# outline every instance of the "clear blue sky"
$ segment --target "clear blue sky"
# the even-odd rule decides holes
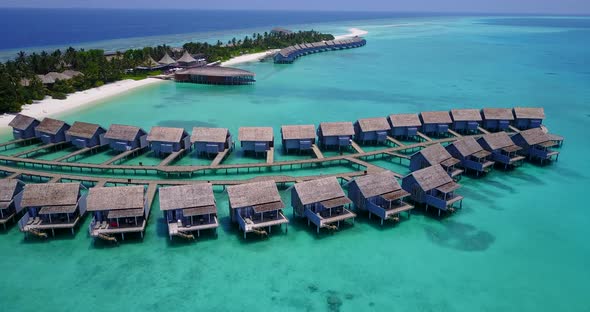
[[[393,11],[434,12],[472,12],[495,13],[543,13],[566,14],[590,14],[590,0],[405,0],[401,1],[381,0],[308,0],[286,1],[256,0],[175,0],[171,1],[153,0],[0,0],[0,7],[10,7],[77,8],[180,8],[203,9],[235,9],[242,10],[246,9],[261,10],[325,10],[332,11],[336,10]]]

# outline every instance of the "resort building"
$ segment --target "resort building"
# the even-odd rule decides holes
[[[487,130],[494,131],[503,131],[508,129],[511,123],[514,119],[511,109],[505,108],[482,108],[483,128]]]
[[[185,51],[181,58],[180,58],[176,61],[179,66],[182,67],[189,67],[194,66],[198,64],[198,61],[189,54],[188,51]]]
[[[176,61],[166,52],[164,56],[162,57],[158,63],[161,65],[168,67],[172,67],[172,66],[176,65]]]
[[[316,143],[316,130],[314,125],[285,125],[281,127],[282,143],[284,151],[288,153],[289,151],[294,150],[298,152],[311,150],[313,145]]]
[[[66,142],[66,132],[71,126],[63,121],[50,118],[44,118],[35,129],[36,137],[38,137],[43,143],[48,144],[55,143]]]
[[[420,119],[422,123],[422,132],[429,135],[440,136],[447,135],[449,127],[452,123],[452,121],[448,111],[433,111],[431,112],[424,112],[420,113]]]
[[[486,151],[491,152],[491,158],[495,163],[504,165],[505,170],[510,166],[517,166],[521,164],[525,157],[518,155],[518,152],[523,148],[516,146],[512,140],[506,132],[499,132],[487,134],[478,139],[478,142]]]
[[[377,118],[370,118],[360,119],[356,121],[354,125],[355,135],[355,140],[360,143],[365,144],[370,142],[374,143],[379,144],[386,142],[388,133],[391,129],[389,123],[385,117],[379,117]]]
[[[28,139],[36,137],[35,133],[35,129],[40,123],[38,119],[21,114],[17,114],[13,120],[8,125],[13,128],[13,135],[14,139]]]
[[[120,234],[124,241],[126,233],[140,233],[142,238],[146,226],[150,208],[147,203],[145,196],[145,190],[144,186],[123,186],[121,187],[94,187],[89,190],[88,199],[88,211],[93,213],[93,218],[89,228],[90,237],[113,241],[117,241],[112,235]]]
[[[114,124],[113,123],[105,134],[104,137],[107,141],[111,149],[118,151],[128,151],[133,150],[139,148],[144,148],[148,146],[147,137],[147,133],[142,129],[138,127],[125,125]]]
[[[403,200],[410,195],[407,191],[403,190],[396,179],[395,175],[390,171],[382,171],[384,172],[357,177],[352,181],[348,183],[348,195],[353,202],[357,211],[368,211],[369,220],[373,214],[381,219],[381,226],[387,220],[399,221],[402,212],[406,212],[409,219],[411,211],[414,207]]]
[[[238,139],[244,152],[265,153],[274,147],[274,137],[273,128],[269,127],[239,127]]]
[[[532,160],[538,160],[542,163],[546,161],[557,160],[560,152],[550,149],[557,145],[552,136],[546,133],[540,128],[534,128],[522,131],[512,136],[513,143],[522,148],[521,153]]]
[[[460,160],[460,164],[466,171],[470,170],[475,171],[477,176],[483,173],[489,172],[493,167],[494,163],[491,159],[491,152],[484,150],[482,146],[478,143],[474,137],[466,137],[454,142],[446,147],[447,151],[454,157]]]
[[[147,141],[149,144],[151,149],[156,156],[163,154],[171,154],[186,149],[190,149],[191,145],[190,142],[190,138],[187,132],[181,128],[159,127],[153,127],[147,137]]]
[[[323,148],[337,147],[338,149],[345,148],[349,147],[352,143],[352,138],[355,133],[353,125],[351,122],[324,122],[319,124],[318,133],[319,142]]]
[[[481,114],[478,109],[451,109],[452,126],[452,130],[462,133],[476,132],[482,120]]]
[[[88,148],[106,144],[104,139],[104,135],[106,131],[100,125],[76,121],[66,132],[66,140],[71,142],[75,146],[78,148]]]
[[[440,165],[435,165],[413,172],[402,179],[402,188],[410,193],[411,198],[415,203],[425,204],[426,212],[430,206],[438,209],[438,214],[440,217],[441,211],[454,211],[455,204],[459,203],[459,208],[462,208],[462,201],[463,197],[455,194],[455,190],[461,187],[459,184],[455,183]]]
[[[408,138],[416,136],[418,131],[422,126],[422,124],[418,115],[419,114],[393,114],[388,117],[391,128],[391,133],[392,137],[397,138]]]
[[[191,68],[175,72],[174,79],[178,82],[190,82],[200,84],[229,85],[245,85],[255,83],[255,74],[252,72],[240,69],[227,67],[215,66],[205,66],[201,67]]]
[[[21,205],[26,212],[19,222],[20,230],[26,234],[29,233],[37,236],[46,238],[47,234],[43,231],[51,230],[53,236],[56,229],[69,229],[73,235],[76,227],[86,212],[86,198],[81,193],[82,187],[80,183],[45,183],[43,184],[29,184],[25,185],[22,198]]]
[[[544,108],[522,107],[514,107],[513,111],[515,119],[514,120],[514,126],[519,129],[523,130],[540,127],[545,117]]]
[[[441,144],[433,144],[413,154],[410,159],[410,171],[416,171],[431,166],[439,165],[447,172],[450,177],[458,179],[463,172],[464,171],[455,167],[461,162],[452,156]]]
[[[341,221],[352,219],[354,224],[355,214],[348,209],[352,201],[346,196],[339,183],[336,177],[328,177],[319,179],[296,183],[292,189],[291,194],[291,204],[294,210],[296,216],[307,218],[308,224],[313,223],[316,227],[316,232],[319,233],[320,228],[338,229]]]
[[[216,128],[194,127],[192,131],[191,141],[198,155],[199,154],[216,155],[230,149],[232,146],[232,138],[228,128]]]
[[[6,224],[14,219],[18,216],[22,209],[21,202],[23,194],[24,183],[17,179],[2,179],[0,182],[0,223],[6,231]]]
[[[164,187],[159,189],[160,208],[164,214],[164,218],[168,226],[169,237],[171,241],[173,236],[177,236],[189,239],[194,239],[194,231],[200,237],[200,231],[210,229],[217,231],[218,224],[216,203],[211,183],[197,183],[188,185]]]

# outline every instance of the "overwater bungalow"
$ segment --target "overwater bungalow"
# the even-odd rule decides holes
[[[32,117],[21,114],[17,114],[8,125],[13,128],[13,135],[14,139],[29,139],[35,137],[35,128],[39,125],[40,121]]]
[[[294,150],[298,152],[304,151],[308,151],[312,149],[312,145],[316,143],[316,130],[314,125],[283,125],[281,128],[282,144],[284,151],[288,153],[289,151]]]
[[[18,216],[22,209],[21,202],[23,194],[24,183],[17,179],[2,179],[0,182],[0,223],[6,231],[6,224],[14,219]]]
[[[461,174],[463,173],[463,170],[457,168],[457,166],[460,162],[460,160],[454,157],[440,144],[433,144],[413,154],[410,159],[410,171],[416,171],[431,166],[440,165],[447,173],[451,178],[459,179]]]
[[[244,152],[265,153],[274,147],[274,137],[273,128],[269,127],[239,127],[238,139]]]
[[[454,142],[446,147],[447,151],[454,157],[460,160],[460,164],[466,171],[470,170],[475,171],[477,176],[490,171],[493,167],[494,163],[491,159],[491,152],[486,150],[478,143],[474,137],[468,136]]]
[[[138,127],[125,125],[113,124],[109,128],[104,137],[107,141],[109,145],[113,150],[120,151],[127,151],[132,150],[138,148],[144,148],[148,146],[147,137],[146,131]]]
[[[66,139],[78,148],[88,148],[106,144],[104,137],[106,130],[97,124],[88,123],[76,121],[66,132]]]
[[[451,178],[440,165],[435,165],[416,171],[415,171],[403,178],[402,183],[402,188],[409,193],[412,200],[417,203],[424,204],[427,211],[429,207],[437,208],[439,217],[442,211],[454,211],[457,203],[461,209],[463,197],[455,194],[455,191],[461,186],[455,182]]]
[[[523,130],[540,127],[545,117],[544,108],[524,107],[514,107],[513,110],[514,118],[514,126],[519,129]]]
[[[199,154],[216,155],[232,147],[232,136],[227,128],[217,128],[195,127],[192,129],[191,141],[198,155]]]
[[[418,115],[419,114],[393,114],[389,115],[388,119],[391,126],[391,135],[395,138],[408,138],[416,136],[418,131],[422,126],[422,124]]]
[[[383,171],[383,172],[357,177],[352,181],[348,183],[348,195],[353,202],[357,211],[368,211],[369,219],[373,214],[381,219],[381,226],[387,220],[399,221],[402,212],[406,212],[409,219],[411,211],[414,207],[403,200],[410,195],[407,191],[403,190],[392,171]]]
[[[505,108],[483,108],[482,111],[483,122],[483,126],[486,130],[495,131],[502,131],[507,130],[514,118],[513,114],[511,109]]]
[[[229,85],[247,85],[255,82],[255,73],[241,69],[217,66],[205,66],[203,67],[197,67],[175,72],[174,80],[178,82],[188,82],[200,84]]]
[[[82,187],[80,183],[46,183],[42,184],[27,184],[24,188],[21,205],[26,212],[19,222],[19,227],[22,232],[31,234],[41,237],[47,237],[45,231],[50,230],[54,236],[56,229],[69,229],[73,235],[76,227],[80,222],[86,211],[86,196],[81,193]]]
[[[476,132],[482,120],[481,114],[478,109],[451,109],[452,129],[458,132],[463,133]]]
[[[370,118],[360,119],[356,121],[354,125],[355,135],[355,140],[360,143],[365,144],[371,142],[377,144],[381,144],[386,142],[388,133],[391,129],[389,123],[385,117],[378,117],[376,118]]]
[[[191,145],[190,142],[190,138],[187,132],[181,128],[159,127],[153,127],[150,131],[147,137],[147,141],[155,155],[168,154],[178,152],[184,149],[190,149]]]
[[[321,123],[318,129],[318,134],[319,142],[324,148],[337,147],[338,149],[345,148],[349,147],[351,145],[353,136],[355,133],[354,128],[352,122],[325,122]]]
[[[120,234],[124,241],[126,233],[140,233],[142,239],[146,225],[150,208],[147,203],[145,196],[145,190],[144,186],[122,186],[120,187],[94,187],[89,190],[87,203],[89,212],[92,212],[93,218],[89,228],[90,237],[113,241],[117,241],[112,235]]]
[[[355,37],[347,39],[323,41],[312,43],[304,43],[298,44],[281,49],[274,57],[274,62],[281,64],[288,64],[292,63],[301,56],[309,54],[333,50],[337,50],[361,47],[366,45],[366,40],[360,37]]]
[[[43,143],[47,144],[65,142],[66,140],[66,132],[71,126],[63,121],[50,118],[44,118],[35,129],[36,137],[38,137]]]
[[[546,161],[557,160],[560,152],[550,149],[557,145],[552,136],[546,133],[540,127],[521,131],[513,136],[512,139],[514,143],[522,148],[520,153],[532,160],[538,160],[542,163]]]
[[[244,234],[245,239],[248,233],[253,232],[262,235],[266,235],[270,234],[272,227],[277,225],[281,227],[289,222],[282,212],[282,210],[285,206],[279,194],[278,189],[274,181],[265,181],[229,186],[227,188],[229,199],[229,214],[232,223],[237,223]]]
[[[498,164],[503,164],[506,170],[509,166],[519,166],[525,158],[521,156],[517,154],[522,148],[514,144],[514,143],[510,137],[506,132],[501,131],[501,132],[487,134],[478,139],[478,142],[486,151],[491,152],[491,159]]]
[[[448,111],[432,111],[430,112],[424,112],[420,113],[420,119],[422,123],[422,132],[429,135],[440,136],[447,135],[449,127],[452,123],[452,121]]]
[[[176,61],[180,67],[189,67],[197,65],[198,61],[194,58],[193,58],[191,54],[188,53],[188,51],[185,51],[183,55]]]
[[[211,183],[197,183],[188,185],[165,187],[159,189],[160,208],[164,215],[168,228],[170,241],[175,236],[191,239],[194,239],[194,231],[200,237],[200,231],[210,229],[217,230],[218,224],[216,203]]]
[[[313,223],[316,227],[316,231],[318,234],[321,228],[338,229],[341,221],[352,219],[353,223],[356,216],[357,215],[348,209],[352,201],[346,196],[339,183],[336,177],[330,177],[296,183],[292,189],[291,194],[291,204],[294,210],[296,216],[307,218],[308,224]]]

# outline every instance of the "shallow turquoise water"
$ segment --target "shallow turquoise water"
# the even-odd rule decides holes
[[[257,73],[256,85],[232,88],[165,83],[119,97],[85,111],[63,116],[69,121],[135,124],[149,129],[152,125],[191,127],[200,125],[228,127],[236,135],[239,126],[273,126],[278,139],[280,125],[337,121],[424,110],[492,106],[545,106],[547,126],[567,138],[558,163],[543,167],[527,164],[511,172],[496,171],[481,179],[461,179],[464,209],[449,218],[438,220],[417,212],[410,220],[382,228],[362,215],[355,224],[332,235],[317,236],[300,221],[292,220],[288,234],[274,232],[268,240],[244,239],[227,220],[227,195],[219,189],[216,195],[222,225],[217,238],[207,234],[195,243],[169,242],[156,201],[144,240],[129,240],[117,247],[101,244],[93,246],[86,232],[88,220],[74,238],[64,235],[46,242],[25,241],[16,228],[0,233],[1,265],[5,268],[0,289],[2,308],[7,311],[34,311],[50,307],[64,311],[78,309],[93,311],[194,309],[229,311],[255,310],[306,311],[412,310],[423,311],[588,311],[588,271],[590,219],[582,197],[590,183],[590,140],[585,132],[590,120],[590,28],[510,26],[482,23],[480,18],[449,18],[425,20],[392,20],[351,25],[370,31],[366,48],[307,56],[286,67],[267,63],[242,66]],[[404,168],[393,161],[379,160],[370,162],[403,173]],[[235,154],[230,162],[255,162]],[[289,191],[282,190],[283,199],[289,204]],[[289,158],[277,152],[277,159]]]

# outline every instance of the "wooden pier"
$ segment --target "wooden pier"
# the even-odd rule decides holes
[[[136,148],[121,153],[106,161],[101,164],[102,165],[109,165],[113,164],[118,161],[123,159],[140,151],[142,149],[140,148]]]
[[[38,140],[37,138],[29,138],[27,139],[19,139],[10,141],[3,143],[0,144],[0,148],[4,150],[7,150],[9,146],[23,144],[23,145],[28,144],[30,144]]]
[[[477,127],[478,131],[479,131],[484,134],[490,134],[490,132],[489,131],[485,129],[480,126]]]
[[[317,159],[323,159],[324,157],[323,153],[321,151],[317,145],[316,144],[312,144],[311,149]]]
[[[520,131],[519,129],[511,125],[509,125],[508,128],[515,133],[519,133]]]
[[[180,149],[179,151],[175,152],[174,152],[169,155],[163,160],[159,163],[159,166],[167,166],[174,161],[185,152],[185,149]]]
[[[68,142],[60,142],[58,143],[52,143],[43,145],[32,149],[14,154],[13,157],[19,157],[23,156],[27,157],[29,155],[37,152],[43,150],[47,149],[56,148],[63,145],[67,143]]]
[[[274,160],[274,147],[270,147],[270,148],[267,152],[266,163],[269,164],[273,164]]]
[[[387,140],[392,143],[396,145],[397,146],[403,146],[406,144],[404,144],[398,140],[397,140],[394,138],[390,136],[387,136]]]
[[[227,148],[225,150],[217,154],[215,158],[213,160],[210,165],[212,167],[216,167],[220,165],[220,164],[225,158],[228,154],[230,150],[231,149]]]
[[[417,131],[417,136],[418,136],[424,140],[428,142],[432,142],[433,141],[432,139],[421,132],[419,131]]]
[[[448,132],[454,136],[458,138],[462,138],[463,136],[455,131],[451,129],[448,129]]]
[[[355,141],[351,141],[351,146],[356,152],[361,154],[365,152],[364,151]]]

